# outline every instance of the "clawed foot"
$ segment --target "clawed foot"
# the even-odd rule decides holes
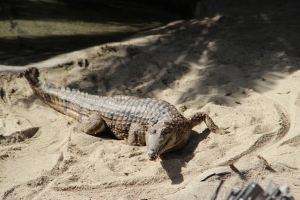
[[[229,134],[231,132],[227,130],[229,128],[220,128],[214,133],[221,135]]]

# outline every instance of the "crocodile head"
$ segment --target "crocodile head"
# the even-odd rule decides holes
[[[176,136],[177,138],[176,130],[170,126],[169,126],[165,124],[156,124],[155,126],[151,127],[147,134],[146,135],[146,142],[148,149],[148,158],[153,161],[157,159],[159,157],[158,156],[174,147],[176,143]]]

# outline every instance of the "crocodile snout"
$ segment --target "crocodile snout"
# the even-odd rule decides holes
[[[157,156],[157,152],[156,154],[155,150],[151,149],[148,151],[148,156],[149,160],[153,161],[156,160]]]

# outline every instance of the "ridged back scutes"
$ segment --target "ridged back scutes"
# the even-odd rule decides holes
[[[165,118],[171,118],[172,116],[171,109],[169,108],[171,105],[164,101],[158,101],[154,99],[140,99],[133,97],[133,98],[124,96],[126,97],[124,98],[117,97],[117,98],[112,97],[108,99],[109,103],[100,105],[98,109],[103,115],[111,120],[116,120],[121,121],[128,124],[135,122],[140,123],[146,125],[153,124],[157,123],[160,119]],[[162,110],[165,112],[160,112]]]
[[[168,122],[173,121],[173,119],[181,115],[174,106],[165,101],[148,98],[143,99],[130,96],[122,96],[110,97],[91,95],[67,88],[58,89],[51,85],[43,82],[40,86],[41,90],[45,93],[56,97],[52,100],[59,102],[67,114],[67,110],[72,110],[72,112],[76,112],[80,112],[81,108],[97,111],[104,117],[108,120],[114,121],[117,123],[121,123],[125,126],[129,125],[133,122],[141,123],[147,125],[156,124],[158,121],[163,122]],[[81,113],[77,114],[81,116]],[[74,108],[70,107],[73,106]]]

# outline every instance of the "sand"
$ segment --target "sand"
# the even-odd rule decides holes
[[[275,188],[287,182],[295,199],[300,199],[299,145],[300,139],[300,109],[299,31],[299,13],[295,4],[278,2],[270,5],[238,5],[233,2],[229,5],[221,5],[203,1],[207,18],[173,22],[163,27],[140,33],[120,42],[107,44],[61,55],[45,61],[21,67],[1,66],[0,134],[4,136],[0,137],[0,196],[4,199],[168,199],[209,199],[222,179],[224,183],[218,195],[218,199],[224,199],[232,189],[239,190],[253,180],[265,188],[272,181]],[[30,66],[35,66],[41,69],[41,79],[59,86],[67,86],[92,94],[111,96],[120,94],[155,98],[165,100],[173,104],[186,116],[199,111],[207,112],[213,119],[217,125],[230,131],[225,135],[220,135],[209,132],[204,124],[195,127],[187,144],[182,150],[168,154],[155,162],[147,160],[146,147],[134,147],[126,145],[125,141],[115,140],[105,136],[95,137],[73,131],[76,121],[53,110],[35,97],[28,84],[19,72]],[[232,163],[240,172],[230,169]]]

